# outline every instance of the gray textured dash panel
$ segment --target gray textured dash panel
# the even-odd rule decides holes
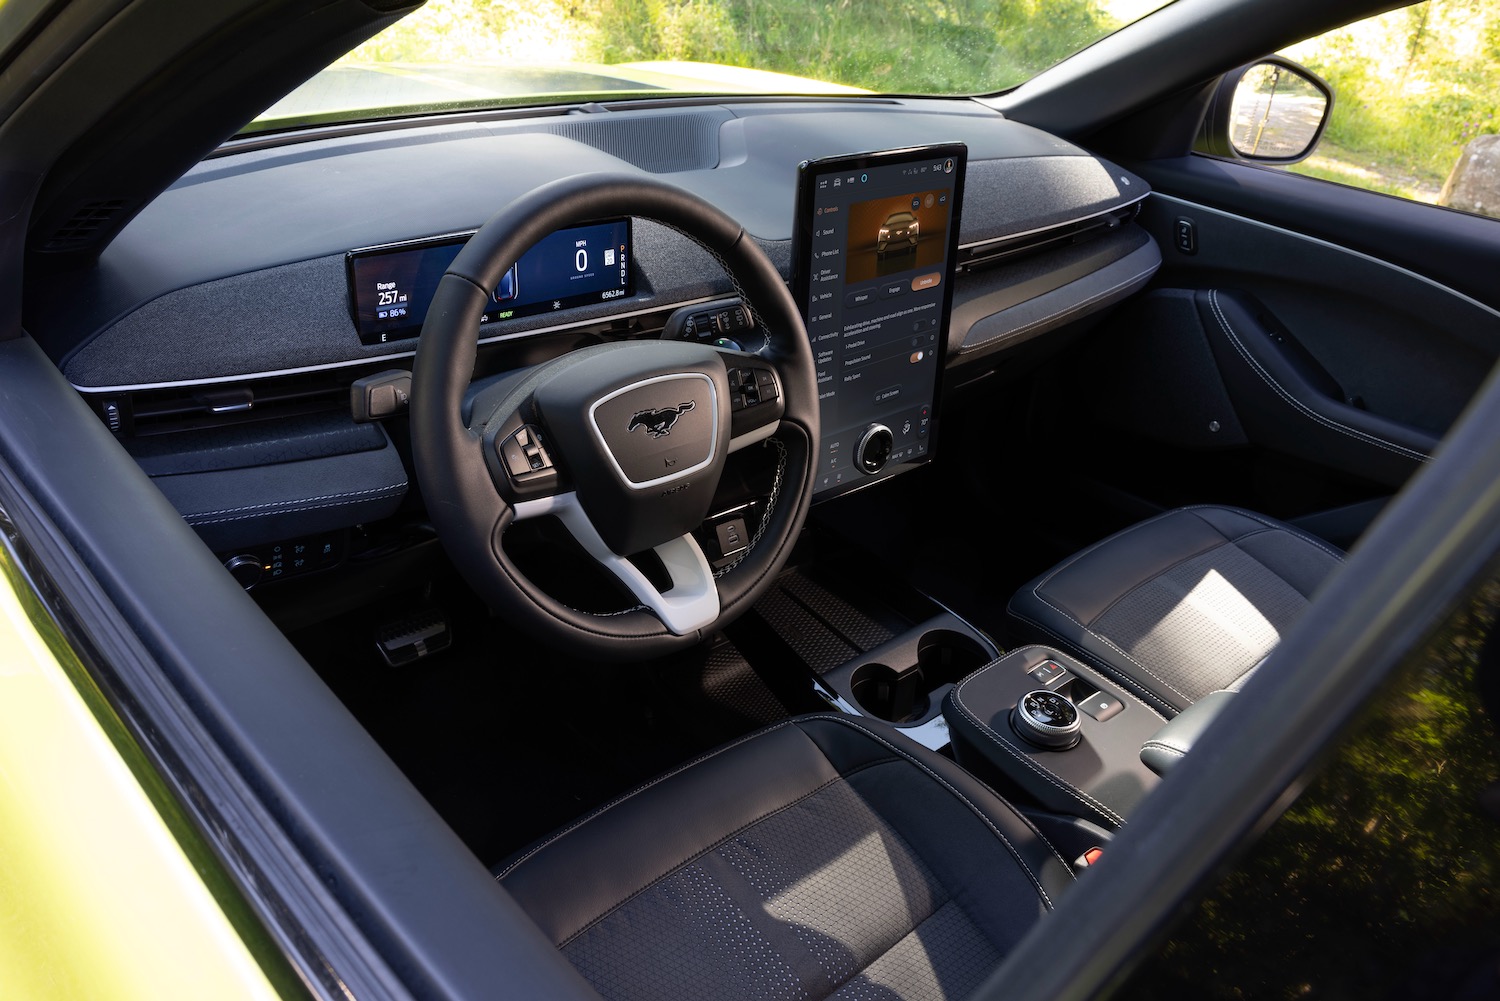
[[[193,286],[163,295],[120,320],[65,361],[62,369],[70,382],[83,389],[217,378],[412,354],[416,339],[381,345],[361,345],[349,314],[344,257],[338,254]],[[646,220],[634,225],[638,294],[634,299],[567,310],[567,323],[609,317],[619,312],[732,293],[731,283],[707,252],[674,231]],[[557,325],[560,317],[544,314],[485,326],[479,336],[492,337]],[[790,245],[762,244],[772,261],[784,269],[789,267]]]
[[[607,117],[571,119],[545,127],[545,131],[586,144],[653,173],[670,173],[715,167],[719,159],[718,136],[720,125],[734,117],[725,108],[711,109],[646,119],[612,119]]]
[[[968,244],[1049,228],[1096,215],[1140,199],[1149,193],[1149,186],[1139,178],[1106,161],[1089,156],[1050,156],[970,161],[965,182],[961,243]]]
[[[498,207],[562,173],[609,171],[661,173],[740,220],[785,274],[789,269],[796,164],[802,159],[916,142],[962,139],[971,149],[961,240],[971,244],[1073,222],[1139,199],[1147,193],[1146,183],[1062,140],[958,102],[926,102],[921,112],[888,103],[833,110],[801,104],[739,115],[732,106],[555,117],[504,126],[429,129],[227,156],[203,164],[141,212],[107,250],[96,270],[37,282],[32,329],[76,386],[94,388],[226,378],[400,354],[412,344],[369,348],[358,343],[348,316],[342,258],[345,249],[476,228]],[[644,292],[637,300],[567,311],[571,322],[725,293],[730,286],[702,252],[675,234],[641,221],[637,226],[637,278]],[[551,317],[507,322],[504,333],[553,324]]]

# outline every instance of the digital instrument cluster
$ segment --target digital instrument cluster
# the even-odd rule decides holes
[[[490,323],[631,297],[634,293],[630,219],[624,218],[560,230],[540,240],[505,273],[481,322]],[[351,314],[362,343],[379,344],[417,336],[441,279],[472,233],[350,251],[346,257]]]

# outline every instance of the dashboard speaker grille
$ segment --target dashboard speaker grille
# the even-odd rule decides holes
[[[54,230],[42,246],[42,252],[55,253],[77,250],[89,244],[100,229],[106,226],[125,206],[125,201],[120,199],[92,201],[85,203],[64,223]]]
[[[593,147],[653,173],[668,173],[716,167],[719,160],[719,127],[730,116],[726,113],[704,112],[648,118],[632,116],[627,119],[592,118],[554,123],[540,129]]]

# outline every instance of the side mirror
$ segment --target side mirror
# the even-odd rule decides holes
[[[1323,132],[1333,105],[1333,93],[1326,83],[1309,70],[1281,57],[1270,56],[1225,75],[1214,93],[1195,149],[1214,155],[1269,164],[1293,164],[1306,158],[1314,149]]]

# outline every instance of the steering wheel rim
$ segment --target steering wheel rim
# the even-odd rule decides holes
[[[661,181],[628,174],[592,174],[567,178],[539,187],[498,211],[467,243],[439,284],[422,331],[413,368],[411,419],[414,465],[430,515],[451,558],[474,589],[496,612],[545,642],[597,660],[641,659],[693,644],[751,606],[783,566],[810,505],[818,428],[816,377],[813,358],[799,312],[778,271],[738,223],[699,197]],[[592,356],[620,348],[606,364],[676,365],[685,357],[666,352],[687,347],[680,342],[641,341],[574,352],[534,368],[490,402],[494,409],[465,418],[462,405],[473,375],[480,317],[504,273],[533,245],[559,229],[617,215],[658,222],[693,240],[722,265],[766,342],[753,354],[732,356],[775,371],[781,390],[781,415],[773,428],[757,432],[757,440],[772,432],[781,454],[778,496],[749,552],[711,584],[718,600],[718,614],[697,626],[669,628],[657,614],[641,608],[598,615],[571,608],[531,582],[504,551],[501,538],[521,513],[556,513],[596,560],[613,557],[578,502],[535,505],[501,494],[515,489],[497,470],[496,429],[513,414],[539,415],[535,394],[555,380],[575,379],[579,370],[602,367]],[[724,379],[701,354],[691,360],[720,390],[705,397],[702,413],[730,414]],[[724,455],[710,451],[719,465],[706,471],[716,482]],[[679,547],[663,558],[693,560]],[[721,444],[725,453],[734,445],[725,430]],[[593,512],[605,512],[596,497]],[[627,571],[605,562],[618,575]]]

